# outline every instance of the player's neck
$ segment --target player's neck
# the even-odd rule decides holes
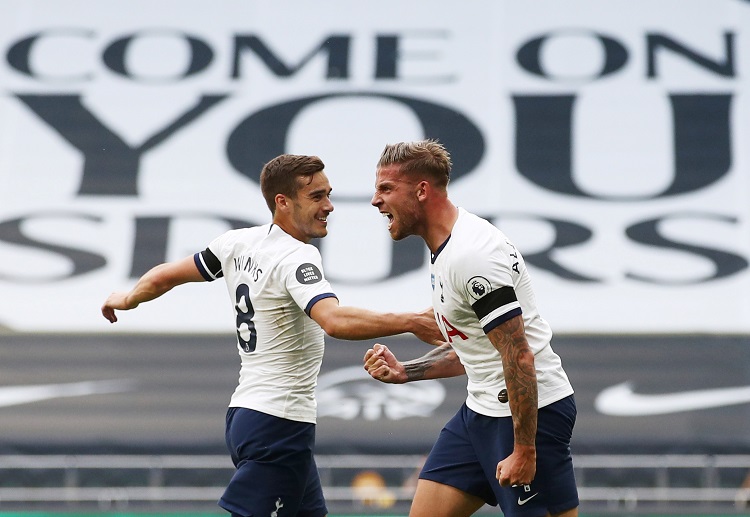
[[[427,225],[425,233],[423,237],[431,253],[435,253],[440,246],[444,243],[451,233],[458,217],[458,208],[446,197],[435,203],[429,209],[427,215]]]
[[[283,231],[292,237],[304,243],[309,243],[311,239],[297,229],[294,224],[282,218],[278,218],[274,217],[273,224],[279,227]]]

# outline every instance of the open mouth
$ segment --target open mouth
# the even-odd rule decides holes
[[[390,230],[393,224],[394,218],[392,214],[387,212],[381,212],[381,213],[387,220],[387,228]]]

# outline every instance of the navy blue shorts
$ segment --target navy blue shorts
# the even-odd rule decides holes
[[[317,468],[312,454],[315,438],[315,425],[281,418],[245,408],[229,408],[226,419],[226,442],[234,464],[237,469],[219,502],[220,506],[230,512],[244,516],[271,516],[324,517],[327,512]]]
[[[536,442],[537,465],[535,478],[531,484],[514,487],[501,487],[496,478],[497,463],[512,453],[514,442],[512,417],[487,417],[468,409],[465,404],[442,430],[420,473],[420,478],[452,486],[482,499],[492,506],[499,504],[505,517],[539,517],[551,513],[559,513],[578,506],[579,502],[570,450],[570,442],[576,417],[576,407],[573,395],[539,409]]]

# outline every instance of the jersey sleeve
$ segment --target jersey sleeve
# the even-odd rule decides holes
[[[205,280],[210,282],[224,276],[221,257],[221,249],[225,234],[214,239],[205,250],[194,254],[194,261],[199,271]]]
[[[478,319],[485,334],[501,324],[522,313],[521,306],[517,298],[513,282],[512,269],[514,261],[511,255],[516,250],[508,243],[510,247],[503,247],[496,243],[490,242],[471,253],[461,261],[460,276],[458,280],[463,286],[465,299],[471,306]]]
[[[313,246],[309,245],[301,248],[287,258],[284,262],[284,274],[287,290],[300,308],[309,316],[313,305],[322,299],[332,297],[337,298],[330,285],[323,275],[322,260],[319,251]]]

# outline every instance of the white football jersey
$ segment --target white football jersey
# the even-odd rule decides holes
[[[210,281],[223,276],[234,308],[241,365],[239,383],[231,399],[230,407],[244,407],[286,419],[315,423],[317,408],[314,394],[324,352],[324,333],[320,326],[308,316],[314,302],[327,297],[334,297],[329,282],[323,277],[321,256],[317,248],[293,238],[276,225],[266,225],[229,231],[212,241],[206,250],[195,255],[196,264],[206,280]]]
[[[459,214],[450,236],[431,258],[431,272],[433,303],[436,319],[447,341],[451,343],[465,368],[468,379],[467,407],[479,413],[488,416],[510,416],[501,356],[485,334],[493,328],[517,315],[522,314],[527,339],[535,358],[539,408],[573,394],[573,389],[561,364],[561,360],[553,351],[550,344],[552,333],[548,324],[539,314],[527,269],[521,254],[502,232],[486,220],[459,208]]]

